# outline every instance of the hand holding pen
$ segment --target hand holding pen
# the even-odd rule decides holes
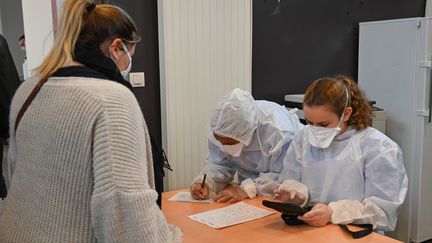
[[[206,185],[205,187],[205,183],[207,175],[205,173],[203,179],[201,183],[197,182],[191,185],[190,190],[191,196],[196,200],[203,200],[208,198],[209,196],[209,191],[207,187]]]
[[[201,184],[201,188],[204,189],[206,177],[208,175],[204,174],[203,180]]]

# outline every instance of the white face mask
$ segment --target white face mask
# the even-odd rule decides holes
[[[27,50],[26,49],[26,47],[24,46],[20,46],[20,49],[23,51]]]
[[[339,126],[335,128],[329,128],[310,125],[308,125],[304,128],[307,133],[307,134],[309,141],[310,144],[315,147],[320,148],[326,148],[330,145],[333,140],[339,133],[341,129]]]
[[[319,148],[327,148],[338,134],[339,134],[341,130],[340,126],[344,117],[345,111],[347,107],[348,103],[348,91],[346,87],[345,88],[347,96],[345,107],[341,117],[336,128],[331,128],[309,125],[305,126],[305,132],[308,137],[309,143],[313,146]]]
[[[241,143],[236,143],[238,144],[230,145],[222,145],[222,150],[227,154],[233,157],[239,157],[241,153],[242,149],[244,145]]]
[[[129,59],[129,63],[127,68],[125,70],[121,71],[121,75],[122,75],[124,79],[128,80],[128,74],[130,73],[132,65],[132,58],[127,48],[124,44],[123,42],[122,45],[122,46],[127,55]]]

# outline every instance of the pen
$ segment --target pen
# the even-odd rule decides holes
[[[202,180],[201,188],[205,189],[204,188],[206,178],[206,174],[204,174],[203,181]]]

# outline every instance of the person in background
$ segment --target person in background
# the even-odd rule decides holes
[[[20,46],[21,50],[25,51],[26,49],[25,39],[25,35],[24,34],[20,36],[18,40],[18,45]]]
[[[221,98],[213,111],[210,123],[211,131],[208,138],[209,153],[205,161],[205,166],[198,177],[193,180],[190,190],[193,199],[204,199],[212,196],[216,202],[234,202],[248,198],[253,198],[257,195],[271,195],[276,188],[277,179],[282,168],[283,159],[293,137],[303,126],[295,114],[288,112],[286,108],[275,103],[267,101],[255,101],[249,92],[237,88]],[[241,184],[232,183],[235,173],[238,172],[238,180]],[[204,175],[206,175],[205,186],[201,185]]]
[[[10,115],[11,133],[9,156],[14,167],[13,178],[8,196],[0,211],[0,242],[180,242],[182,237],[180,230],[174,226],[170,226],[156,203],[157,194],[154,187],[151,147],[145,120],[136,99],[124,79],[131,67],[136,44],[140,40],[135,24],[128,14],[120,8],[112,5],[96,5],[90,0],[66,0],[53,47],[34,75],[21,85],[13,98]]]
[[[317,80],[312,83],[306,92],[303,104],[305,116],[308,125],[296,135],[290,147],[284,160],[284,166],[279,180],[280,186],[275,192],[281,201],[295,203],[303,206],[307,204],[313,207],[311,211],[297,218],[308,224],[315,226],[323,226],[328,223],[339,224],[355,223],[360,224],[372,224],[380,230],[390,231],[395,229],[399,209],[404,201],[407,191],[408,180],[403,163],[402,151],[398,145],[384,134],[370,126],[372,117],[372,109],[354,81],[344,76],[333,78],[326,77]]]
[[[9,136],[9,114],[10,106],[13,95],[18,87],[20,83],[19,77],[12,57],[6,40],[0,33],[0,146],[0,198],[5,198],[7,194],[6,182],[5,181],[2,170],[3,152],[3,145],[6,140]]]
[[[27,60],[26,49],[25,35],[24,34],[20,36],[18,40],[18,44],[23,52],[25,53],[24,60],[23,65],[22,63],[23,73],[23,80],[25,80],[29,77],[28,68]]]

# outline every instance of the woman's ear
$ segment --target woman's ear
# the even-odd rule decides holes
[[[345,110],[343,120],[343,122],[347,122],[349,119],[351,115],[353,110],[352,107],[347,107]]]
[[[116,63],[119,59],[124,53],[122,49],[122,40],[119,38],[115,38],[111,43],[109,46],[109,53],[110,55],[114,60]]]

